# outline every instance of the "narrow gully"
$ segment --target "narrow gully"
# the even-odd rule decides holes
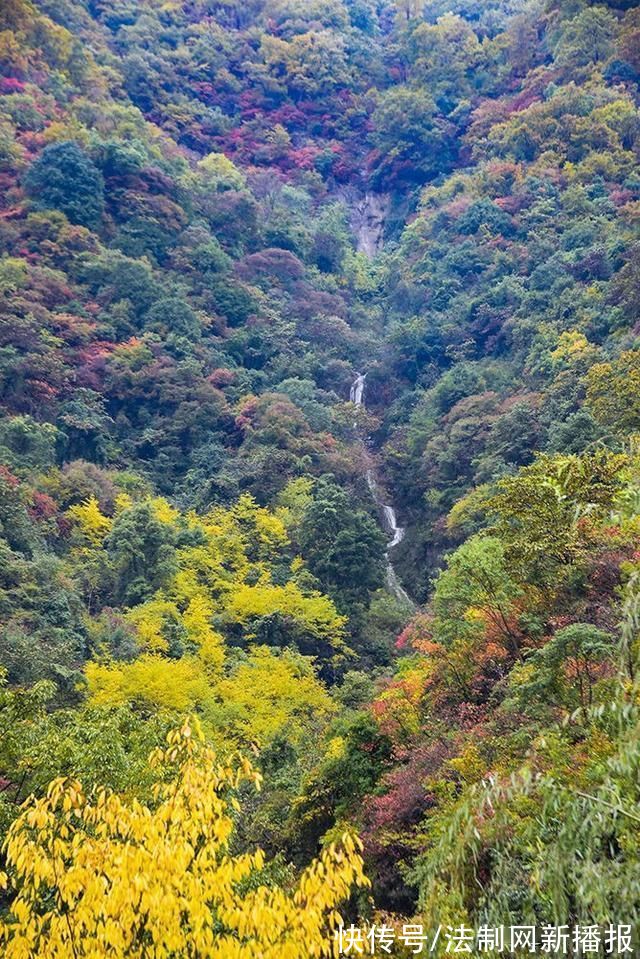
[[[372,468],[367,468],[365,478],[372,497],[381,514],[384,529],[391,537],[387,543],[385,554],[387,587],[399,602],[415,609],[415,605],[401,584],[391,560],[390,551],[396,547],[403,539],[406,531],[404,527],[398,525],[395,508],[385,500]],[[359,373],[351,385],[350,394],[350,400],[355,406],[365,408],[364,398],[366,374]]]

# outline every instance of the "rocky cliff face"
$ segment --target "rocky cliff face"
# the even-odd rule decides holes
[[[371,259],[382,249],[384,237],[384,228],[389,206],[389,199],[386,195],[374,193],[366,193],[364,196],[350,202],[351,214],[351,225],[357,241],[357,249]]]

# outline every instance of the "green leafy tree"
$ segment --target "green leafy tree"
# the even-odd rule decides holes
[[[517,475],[503,479],[498,485],[498,493],[488,505],[496,517],[494,529],[504,545],[506,556],[524,580],[550,586],[578,558],[585,547],[582,537],[583,521],[593,521],[606,516],[622,483],[621,472],[627,461],[625,456],[598,449],[581,457],[540,455],[533,464],[522,469]]]
[[[607,60],[613,52],[613,43],[616,32],[616,20],[613,14],[600,6],[583,9],[577,15],[563,24],[560,36],[554,50],[555,62],[565,67],[580,67]]]
[[[147,314],[145,324],[147,328],[165,335],[169,334],[182,335],[191,338],[198,338],[201,330],[197,315],[191,307],[184,299],[177,297],[166,297],[156,301]]]
[[[365,599],[369,593],[382,585],[384,577],[384,535],[373,519],[361,509],[354,510],[345,491],[329,481],[322,480],[315,486],[313,500],[305,510],[298,534],[298,539],[311,571],[320,581],[327,591],[346,600]]]
[[[91,227],[99,226],[104,207],[104,181],[100,171],[77,143],[70,141],[48,145],[29,168],[24,177],[24,188],[39,208],[56,208],[65,213],[72,222]]]
[[[617,359],[592,366],[587,375],[587,406],[599,423],[618,433],[626,433],[640,429],[640,351],[629,350],[622,353]]]
[[[571,712],[579,709],[584,722],[589,720],[589,712],[594,705],[596,684],[606,675],[607,664],[611,668],[616,652],[616,645],[611,634],[590,624],[584,623],[574,623],[558,631],[541,649],[531,653],[524,664],[512,677],[517,701],[523,709],[539,708],[547,705]]]
[[[425,89],[406,86],[398,86],[386,91],[381,97],[372,117],[374,128],[372,138],[380,156],[376,172],[376,181],[384,183],[386,178],[397,184],[408,184],[423,183],[444,170],[453,158],[453,132],[438,113],[433,99]]]
[[[510,574],[502,543],[496,537],[476,536],[468,540],[448,558],[446,569],[441,572],[436,582],[433,601],[436,618],[434,625],[436,637],[448,644],[475,638],[489,626],[512,654],[519,656],[522,637],[515,616],[515,601],[521,596],[522,590]]]
[[[150,597],[155,590],[164,584],[174,571],[174,533],[170,526],[159,519],[150,505],[146,503],[135,504],[118,515],[105,542],[114,579],[114,598],[118,604],[132,605]]]
[[[50,424],[37,423],[31,416],[17,416],[0,422],[0,461],[12,469],[44,469],[52,467],[55,460],[55,447],[58,431]]]

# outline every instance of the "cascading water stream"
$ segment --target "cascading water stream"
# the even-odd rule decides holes
[[[350,401],[357,406],[363,406],[364,387],[365,383],[366,374],[358,374],[351,387],[350,392]]]
[[[387,544],[385,555],[387,585],[390,591],[399,601],[411,606],[415,605],[400,583],[394,567],[390,557],[390,551],[402,541],[405,535],[405,528],[397,524],[397,516],[393,506],[385,502],[372,469],[368,468],[365,474],[366,482],[376,506],[380,509],[383,522],[386,531],[391,537]],[[350,395],[350,400],[356,407],[364,407],[365,374],[358,374],[351,386]]]

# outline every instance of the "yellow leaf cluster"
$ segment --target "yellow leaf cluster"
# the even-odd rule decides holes
[[[157,652],[164,652],[168,650],[168,643],[163,631],[169,622],[179,623],[180,615],[176,604],[163,598],[160,594],[153,598],[129,610],[127,614],[127,620],[135,627],[141,647],[146,651]]]
[[[178,659],[169,659],[156,654],[145,654],[130,663],[103,664],[89,661],[84,669],[91,702],[97,706],[109,706],[136,703],[185,713],[206,702],[212,693],[203,665],[197,657],[189,656]]]
[[[215,674],[219,672],[224,662],[224,639],[220,634],[213,630],[210,620],[213,613],[213,606],[204,595],[196,595],[190,599],[182,616],[182,621],[186,629],[189,639],[198,645],[200,659],[206,664],[210,673]]]
[[[90,546],[100,547],[113,526],[111,520],[101,512],[99,502],[95,496],[90,496],[87,500],[68,509],[67,514]]]
[[[135,626],[138,639],[143,650],[151,653],[168,652],[169,646],[166,634],[169,627],[181,631],[187,641],[197,648],[198,653],[211,670],[220,671],[224,661],[224,638],[212,628],[211,620],[214,610],[212,602],[202,590],[193,589],[191,597],[181,604],[183,609],[174,601],[166,598],[161,590],[151,599],[130,609],[126,615],[127,620]]]
[[[16,890],[9,913],[0,924],[0,942],[5,959],[160,959],[199,957],[203,959],[309,959],[334,954],[332,930],[341,921],[337,909],[356,885],[366,886],[358,838],[346,833],[304,871],[291,891],[266,883],[265,857],[261,851],[234,855],[230,852],[232,792],[244,780],[259,781],[246,759],[222,764],[187,724],[169,736],[167,748],[153,755],[152,761],[158,772],[155,803],[151,808],[101,788],[89,798],[78,782],[61,779],[52,781],[44,798],[31,800],[11,827],[4,850]]]
[[[307,734],[325,723],[337,709],[325,688],[317,680],[310,666],[302,660],[286,653],[278,656],[266,647],[258,647],[251,651],[247,662],[240,665],[230,677],[219,682],[214,690],[220,705],[216,710],[216,726],[238,743],[255,742],[263,745],[272,741],[276,736],[285,734],[290,742],[297,743]]]
[[[265,508],[259,507],[250,495],[244,494],[239,499],[232,509],[232,514],[235,521],[250,534],[252,541],[257,541],[263,548],[263,558],[276,555],[279,550],[288,543],[288,536],[282,519]]]
[[[295,581],[274,585],[270,574],[275,562],[282,568],[282,552],[290,545],[283,519],[258,505],[250,496],[242,496],[232,508],[215,507],[202,517],[194,513],[182,514],[161,497],[148,500],[156,519],[174,528],[176,541],[188,541],[175,552],[175,568],[161,588],[144,601],[124,611],[125,620],[134,627],[142,655],[134,662],[88,663],[85,672],[91,702],[101,706],[130,703],[177,712],[197,711],[205,723],[208,734],[220,741],[223,731],[238,744],[250,742],[270,743],[280,733],[299,743],[312,732],[312,716],[316,729],[327,721],[333,710],[332,702],[308,663],[294,655],[273,653],[266,649],[250,650],[247,660],[235,666],[226,662],[224,637],[217,629],[229,628],[236,636],[242,626],[246,640],[256,639],[259,620],[278,616],[303,642],[319,642],[338,651],[343,650],[346,618],[339,615],[331,599],[318,593],[305,593]],[[101,541],[112,522],[101,514],[96,500],[75,508],[75,521],[96,532],[93,541],[97,549],[106,548]],[[117,517],[133,505],[129,497],[116,503]],[[300,570],[301,560],[291,563],[295,572]]]
[[[339,615],[330,599],[322,594],[305,595],[294,582],[289,582],[283,586],[267,583],[260,583],[255,585],[241,584],[228,597],[225,612],[229,620],[243,624],[253,619],[277,613],[284,617],[288,617],[297,622],[314,637],[327,639],[334,645],[338,646],[346,624],[346,617]]]
[[[176,524],[180,518],[180,512],[170,505],[167,500],[161,497],[153,497],[150,502],[151,507],[156,518],[161,522],[170,525]]]
[[[276,613],[291,620],[312,636],[326,640],[337,647],[341,647],[346,619],[338,614],[331,600],[320,594],[306,595],[295,582],[275,586],[271,581],[272,564],[281,562],[283,550],[290,545],[283,517],[260,506],[248,495],[243,495],[232,508],[215,507],[202,518],[193,513],[183,515],[163,498],[157,497],[147,500],[157,520],[180,532],[188,528],[200,542],[176,549],[176,571],[169,581],[147,601],[129,610],[126,616],[135,627],[143,650],[151,652],[167,651],[166,629],[176,625],[193,644],[204,651],[210,663],[222,663],[222,638],[212,629],[211,618],[217,614],[230,623],[249,624],[251,620]],[[96,497],[91,497],[85,502],[70,508],[68,514],[81,533],[86,548],[101,550],[114,522],[102,513]],[[116,501],[116,517],[132,507],[132,499],[126,494],[121,494]],[[292,572],[299,572],[303,561],[297,559],[292,562]]]
[[[597,359],[598,351],[582,332],[574,329],[562,332],[558,338],[558,345],[551,353],[551,358],[557,366],[570,365],[576,360],[587,360],[593,362]]]
[[[91,662],[84,668],[90,701],[97,706],[123,705],[129,703],[185,714],[196,711],[202,718],[208,734],[217,742],[232,742],[237,746],[250,743],[268,745],[279,735],[286,735],[288,741],[298,744],[324,726],[337,709],[325,688],[317,679],[310,664],[300,656],[285,651],[279,654],[265,647],[257,647],[228,677],[220,678],[216,663],[212,669],[205,654],[172,659],[156,654],[145,654],[131,662],[106,664]]]

